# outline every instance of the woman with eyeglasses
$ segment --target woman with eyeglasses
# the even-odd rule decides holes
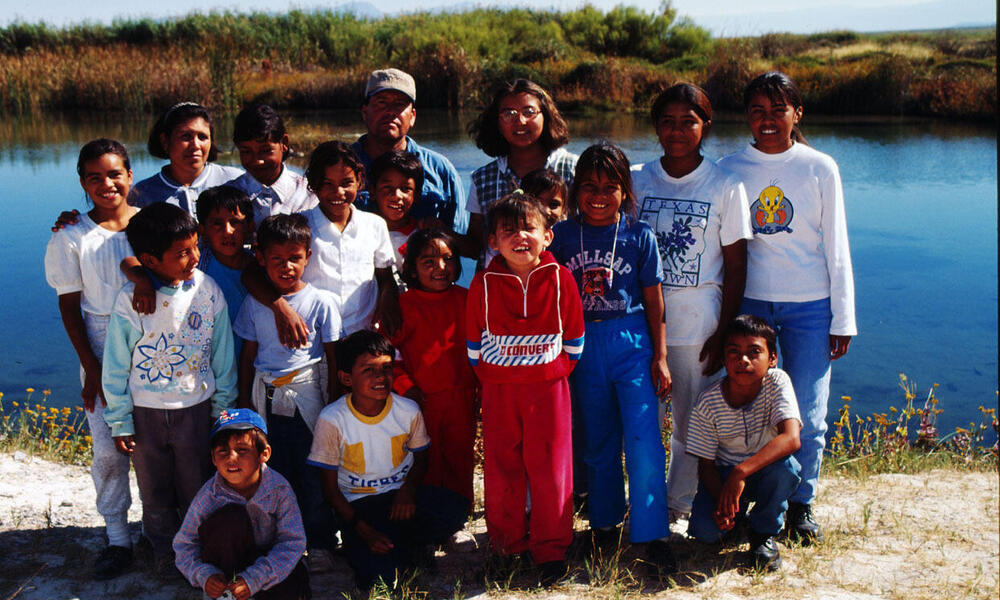
[[[463,245],[463,254],[480,259],[479,269],[485,268],[495,254],[485,243],[484,232],[489,230],[484,218],[490,206],[498,200],[518,188],[523,177],[536,170],[548,168],[559,174],[567,185],[571,185],[578,156],[564,149],[569,140],[568,129],[552,98],[542,87],[526,79],[516,79],[501,84],[495,89],[490,104],[468,127],[468,132],[480,149],[496,159],[473,172],[471,188],[467,200],[467,208],[471,214],[468,232]]]

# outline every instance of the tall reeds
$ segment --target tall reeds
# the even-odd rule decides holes
[[[366,72],[392,64],[411,72],[418,82],[421,106],[480,106],[492,84],[501,79],[526,76],[548,87],[565,106],[644,110],[653,94],[680,79],[703,84],[719,109],[740,109],[741,88],[755,74],[775,67],[786,71],[798,81],[811,112],[948,116],[996,120],[996,36],[993,30],[924,33],[868,34],[840,31],[809,35],[771,34],[753,38],[711,40],[707,32],[667,7],[656,14],[620,6],[604,14],[591,7],[565,12],[524,9],[481,9],[457,14],[416,13],[371,20],[340,13],[292,11],[283,15],[218,13],[190,15],[179,19],[118,21],[109,26],[87,24],[58,29],[41,24],[16,23],[0,29],[0,115],[73,108],[151,113],[182,97],[232,111],[248,100],[264,100],[285,108],[345,107],[358,105]]]

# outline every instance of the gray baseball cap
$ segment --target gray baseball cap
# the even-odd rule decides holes
[[[415,81],[412,76],[399,69],[393,68],[373,71],[368,79],[365,91],[365,97],[366,99],[379,92],[387,90],[393,90],[401,92],[411,99],[411,101],[415,101],[416,97]]]

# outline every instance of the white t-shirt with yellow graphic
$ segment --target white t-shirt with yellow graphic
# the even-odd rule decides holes
[[[412,453],[427,448],[430,442],[420,410],[416,402],[391,393],[382,412],[374,417],[365,416],[356,410],[351,401],[351,395],[347,394],[321,411],[313,433],[313,442],[307,463],[321,468],[338,470],[339,488],[349,502],[370,495],[384,493],[401,487],[413,463]]]

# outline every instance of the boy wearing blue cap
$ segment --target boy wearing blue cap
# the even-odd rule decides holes
[[[211,430],[211,460],[217,472],[197,493],[173,542],[177,568],[193,585],[202,589],[210,598],[218,598],[227,592],[238,600],[254,597],[259,600],[295,600],[311,597],[307,570],[301,561],[306,547],[306,537],[296,499],[288,482],[278,473],[267,468],[266,463],[271,454],[265,421],[251,409],[229,409],[223,411]]]

